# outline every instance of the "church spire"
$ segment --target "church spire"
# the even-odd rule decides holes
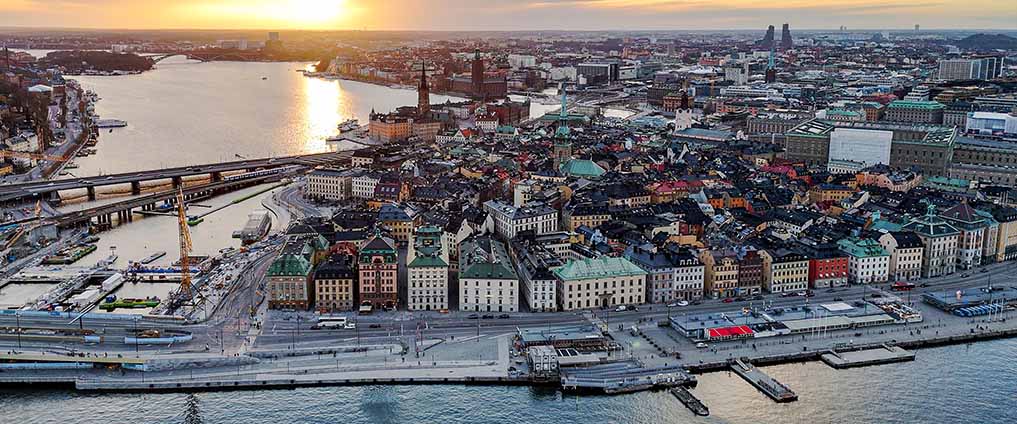
[[[426,69],[426,65],[424,61],[421,61],[421,72],[420,81],[418,89],[418,115],[425,118],[429,116],[430,112],[430,108],[429,87],[427,82]]]

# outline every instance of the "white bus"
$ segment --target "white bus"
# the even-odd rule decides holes
[[[343,316],[319,316],[316,323],[315,328],[341,328],[345,327],[348,323],[347,317]]]

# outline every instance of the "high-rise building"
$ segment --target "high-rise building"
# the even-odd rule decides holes
[[[480,53],[479,49],[475,49],[472,65],[471,79],[474,96],[483,97],[484,93],[484,63]]]
[[[773,25],[769,25],[766,33],[763,39],[758,42],[759,46],[763,48],[769,49],[774,47],[774,42],[775,28]]]
[[[790,32],[788,23],[784,23],[782,27],[781,44],[781,50],[789,50],[793,48],[793,44],[792,37]]]
[[[939,79],[944,80],[986,80],[996,78],[1002,75],[1002,71],[1004,66],[1004,57],[988,57],[942,60],[939,64]]]

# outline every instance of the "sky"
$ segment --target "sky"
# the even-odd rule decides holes
[[[0,0],[0,26],[129,29],[297,29],[320,30],[688,30],[715,29],[758,29],[787,22],[794,29],[836,29],[842,25],[856,29],[906,29],[918,24],[927,29],[1017,29],[1017,0],[634,0]]]

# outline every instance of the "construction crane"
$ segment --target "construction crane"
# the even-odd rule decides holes
[[[70,158],[66,156],[60,156],[36,153],[28,152],[23,152],[7,150],[0,150],[0,158],[6,158],[4,157],[38,160],[43,160],[57,162],[63,162],[69,160]]]
[[[180,256],[179,262],[181,269],[181,278],[180,295],[184,298],[189,298],[191,295],[191,284],[190,263],[189,256],[192,246],[187,219],[184,196],[182,186],[176,195],[177,207]]]
[[[34,213],[35,213],[36,222],[30,226],[24,225],[20,227],[15,235],[4,245],[2,251],[12,247],[25,235],[30,233],[40,226],[41,226],[41,220],[42,211],[41,200],[37,201]]]

